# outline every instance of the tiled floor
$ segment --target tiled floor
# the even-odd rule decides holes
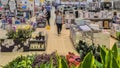
[[[6,64],[18,56],[23,55],[33,54],[38,53],[36,54],[46,53],[50,53],[54,51],[56,51],[60,54],[64,55],[68,53],[70,51],[75,53],[76,55],[77,53],[75,50],[69,37],[69,30],[66,30],[63,24],[63,29],[61,35],[59,36],[57,35],[56,26],[55,24],[54,26],[54,20],[55,18],[54,11],[52,11],[52,16],[50,24],[51,22],[51,29],[49,30],[43,29],[39,29],[38,27],[37,31],[39,31],[43,30],[47,32],[48,34],[48,41],[47,50],[43,52],[39,51],[35,52],[16,52],[10,53],[12,52],[8,53],[9,52],[5,53],[0,53],[0,65],[5,65]],[[110,41],[111,42],[110,45],[113,45],[115,41],[115,40],[111,38]],[[34,17],[33,20],[35,19]]]

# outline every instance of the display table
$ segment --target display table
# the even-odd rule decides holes
[[[109,29],[111,27],[111,23],[109,23],[113,20],[109,18],[85,18],[87,19],[83,19],[85,20],[98,21],[102,21],[103,23],[102,24],[104,29]]]

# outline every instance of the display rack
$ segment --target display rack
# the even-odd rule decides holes
[[[92,12],[96,12],[100,11],[100,3],[98,2],[89,2],[88,7],[88,11]]]
[[[120,4],[120,1],[118,0],[119,1],[114,1],[113,4],[114,9],[116,10],[120,10],[120,6],[119,8]]]
[[[69,29],[72,22],[74,22],[75,16],[73,11],[67,11],[67,13],[65,13],[65,25],[66,29]]]
[[[104,10],[110,10],[114,7],[112,7],[112,2],[101,2],[101,9]]]
[[[34,38],[36,39],[31,38],[29,41],[29,51],[45,51],[46,49],[48,36],[46,33],[44,36],[40,36],[39,38]]]

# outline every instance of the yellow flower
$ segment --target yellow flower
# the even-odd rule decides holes
[[[36,34],[32,34],[32,38],[35,38],[36,36]]]
[[[25,30],[29,30],[30,29],[30,25],[25,25],[24,28]]]

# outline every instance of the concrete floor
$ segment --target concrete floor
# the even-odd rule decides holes
[[[41,53],[41,51],[29,52],[11,52],[13,53],[9,52],[5,53],[3,52],[1,53],[0,51],[0,65],[4,65],[11,61],[18,56],[23,55],[37,54],[36,53],[38,54],[45,53],[52,53],[53,51],[57,51],[58,53],[62,55],[66,55],[69,51],[74,53],[77,54],[78,54],[73,46],[69,36],[70,35],[69,32],[70,34],[69,30],[66,30],[64,25],[63,24],[63,29],[61,35],[59,36],[57,35],[56,26],[55,24],[54,26],[54,20],[55,18],[54,11],[52,11],[52,17],[50,22],[51,24],[51,29],[50,30],[42,29],[38,28],[37,31],[46,31],[48,34],[48,43],[46,51],[42,51]],[[110,42],[111,48],[113,44],[114,44],[115,40],[111,38],[110,37]],[[36,21],[35,20],[35,18],[34,16],[32,20]]]

